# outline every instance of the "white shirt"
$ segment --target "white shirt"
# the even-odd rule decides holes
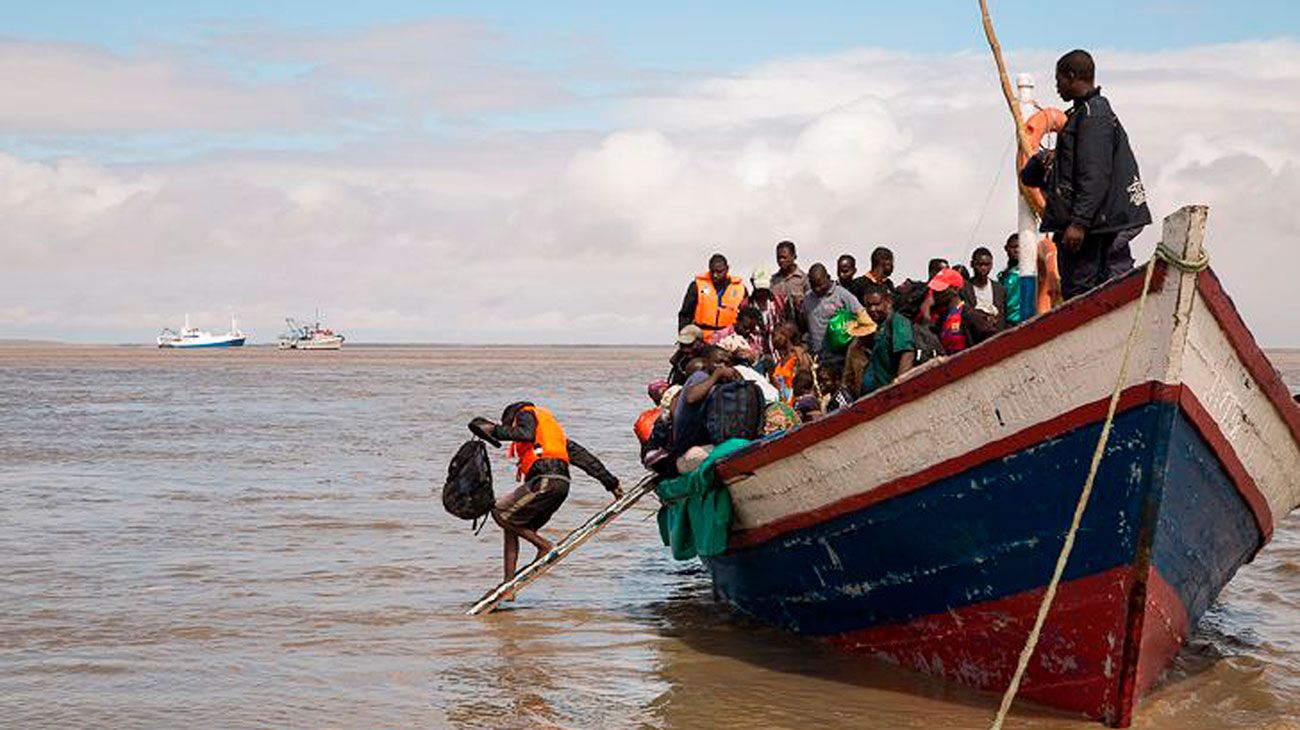
[[[998,314],[998,310],[994,303],[994,298],[993,283],[991,279],[982,288],[976,285],[972,281],[972,287],[974,291],[976,300],[976,309],[983,311],[995,316]]]
[[[737,365],[732,368],[747,381],[752,382],[758,385],[764,397],[765,404],[769,405],[779,400],[779,392],[769,381],[756,371],[747,366],[741,365]]]

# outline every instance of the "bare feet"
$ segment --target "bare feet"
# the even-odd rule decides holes
[[[537,559],[539,560],[554,549],[554,543],[543,539],[543,544],[535,547],[537,547]]]

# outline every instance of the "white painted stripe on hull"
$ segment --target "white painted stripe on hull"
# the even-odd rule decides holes
[[[1193,305],[1187,344],[1184,350],[1182,382],[1189,387],[1220,428],[1268,504],[1276,521],[1300,505],[1300,449],[1275,407],[1248,372],[1206,304],[1198,297]]]
[[[733,529],[751,529],[791,515],[817,509],[920,471],[936,463],[955,458],[1081,406],[1108,397],[1114,387],[1128,331],[1136,310],[1136,302],[1131,302],[1036,347],[1012,355],[999,364],[985,368],[807,448],[801,452],[759,468],[754,476],[734,481],[730,486],[735,513]],[[1167,368],[1172,316],[1177,297],[1175,274],[1161,290],[1150,295],[1138,341],[1131,359],[1125,387],[1162,378]],[[1042,489],[1063,488],[1078,490],[1084,478],[1081,473],[1078,484],[1043,484]]]

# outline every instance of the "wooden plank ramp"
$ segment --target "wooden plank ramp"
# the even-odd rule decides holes
[[[500,584],[488,592],[467,610],[466,615],[479,615],[490,613],[509,594],[518,592],[539,578],[628,509],[644,496],[654,490],[659,478],[657,474],[648,474],[624,493],[623,497],[615,501],[569,533],[547,553],[517,572],[513,578]]]

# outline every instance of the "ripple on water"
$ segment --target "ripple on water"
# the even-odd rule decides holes
[[[355,348],[320,359],[256,348],[226,353],[163,353],[146,347],[0,352],[0,465],[0,656],[0,694],[10,727],[298,727],[634,728],[987,727],[996,698],[828,648],[744,620],[712,601],[707,574],[697,562],[675,563],[661,548],[652,510],[632,512],[497,615],[471,621],[462,611],[500,576],[501,539],[490,527],[478,536],[441,511],[435,492],[469,419],[526,396],[553,406],[570,432],[625,477],[639,472],[631,429],[646,381],[662,374],[664,351],[640,349]],[[1135,728],[1296,728],[1300,698],[1300,520],[1279,524],[1273,544],[1239,574],[1177,659],[1169,678],[1139,711]],[[580,477],[549,534],[558,535],[604,503],[599,485]],[[1057,729],[1098,727],[1019,704],[1008,727]],[[492,450],[500,485],[511,479],[499,451]]]

